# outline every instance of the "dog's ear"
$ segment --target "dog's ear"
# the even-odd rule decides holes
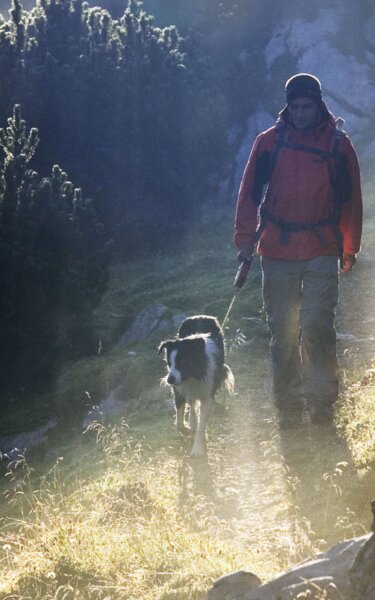
[[[166,340],[162,342],[161,343],[158,348],[158,355],[160,355],[163,350],[166,349],[168,352],[168,348],[173,344],[173,340]]]
[[[192,348],[194,352],[200,352],[204,351],[206,343],[205,337],[208,337],[204,335],[197,335],[197,337],[192,336]]]

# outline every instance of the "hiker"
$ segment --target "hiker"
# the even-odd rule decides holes
[[[273,398],[278,411],[280,429],[287,429],[300,424],[305,403],[312,423],[332,422],[333,406],[338,394],[338,368],[334,314],[338,298],[339,259],[342,273],[350,272],[360,248],[362,224],[362,203],[358,160],[348,135],[340,129],[341,119],[335,119],[323,101],[320,81],[313,75],[301,73],[290,78],[285,85],[286,105],[280,113],[275,125],[257,136],[244,172],[240,187],[235,218],[234,241],[240,261],[251,259],[255,246],[260,255],[263,279],[263,298],[271,335],[272,381]]]

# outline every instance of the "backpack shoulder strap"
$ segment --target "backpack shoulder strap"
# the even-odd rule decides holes
[[[338,156],[341,145],[343,140],[347,133],[343,130],[339,128],[341,123],[336,123],[334,129],[334,131],[332,139],[332,146],[331,151],[334,159]]]
[[[285,123],[280,123],[282,124],[277,125],[275,129],[275,133],[276,139],[273,149],[271,151],[269,161],[269,174],[268,181],[270,182],[280,152],[282,147],[285,146],[286,132],[286,127]]]
[[[276,141],[270,154],[269,167],[269,180],[270,182],[279,154],[282,147],[292,148],[293,149],[318,155],[325,159],[329,159],[331,158],[336,159],[339,154],[342,141],[346,135],[346,132],[340,128],[343,121],[338,119],[335,124],[331,147],[328,151],[298,143],[289,142],[286,138],[286,126],[283,122],[275,128]]]

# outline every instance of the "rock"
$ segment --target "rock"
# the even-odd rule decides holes
[[[261,580],[254,574],[250,572],[242,570],[222,577],[215,581],[212,588],[207,595],[207,600],[234,600],[245,591],[255,588],[261,585]]]
[[[171,319],[161,319],[158,324],[157,326],[157,330],[161,332],[163,332],[170,331],[171,327]]]
[[[343,597],[337,589],[332,577],[320,577],[301,582],[284,588],[277,597],[277,600],[294,600],[297,598],[307,598],[310,600],[323,600],[342,600]]]
[[[163,320],[168,312],[168,308],[164,305],[159,303],[155,303],[144,308],[135,318],[130,327],[121,338],[121,343],[131,343],[145,340],[152,333],[157,329],[160,321]]]
[[[344,541],[337,544],[328,551],[317,556],[316,559],[304,561],[289,571],[277,577],[269,582],[254,589],[250,579],[248,588],[241,572],[232,574],[227,578],[222,578],[215,582],[213,588],[208,592],[207,600],[289,600],[296,598],[299,593],[310,593],[309,599],[312,592],[324,590],[328,600],[353,600],[351,582],[349,576],[349,570],[355,558],[368,541],[371,536],[366,535]],[[242,584],[242,589],[236,584],[237,578]],[[375,597],[366,596],[363,600],[369,600]],[[222,579],[225,587],[219,584]]]
[[[187,315],[182,313],[175,314],[172,318],[173,325],[176,330],[176,332],[182,323],[187,317]]]
[[[375,534],[373,534],[358,553],[350,569],[349,575],[353,591],[353,596],[352,600],[374,600],[375,596]],[[371,505],[373,514],[372,530],[375,531],[375,501],[373,501]]]
[[[146,307],[138,314],[129,328],[125,333],[121,339],[122,343],[140,342],[148,338],[148,336],[156,330],[160,322],[168,312],[168,308],[162,304],[156,303]]]
[[[295,72],[309,72],[317,74],[323,85],[325,98],[330,109],[337,116],[342,116],[345,120],[344,129],[348,130],[354,142],[372,143],[368,133],[371,127],[375,106],[375,87],[372,76],[374,55],[373,46],[367,54],[367,60],[348,53],[342,38],[342,27],[348,27],[350,6],[344,3],[339,7],[319,9],[315,19],[309,20],[298,15],[293,18],[285,18],[276,27],[265,49],[265,58],[270,76],[276,60],[287,56],[296,61]],[[348,81],[350,81],[350,93],[349,93]],[[362,85],[366,80],[366,86]]]
[[[259,105],[257,109],[248,119],[245,134],[236,154],[235,161],[233,181],[231,182],[235,191],[237,192],[239,187],[243,172],[249,156],[252,144],[259,133],[273,125],[275,120],[274,117]]]
[[[353,590],[353,596],[351,600],[374,600],[375,596],[375,537],[373,534],[358,554],[350,570],[350,579]]]
[[[122,388],[118,388],[115,390],[111,390],[108,396],[101,401],[98,406],[93,406],[88,414],[85,418],[82,424],[83,428],[86,428],[94,422],[107,422],[126,414],[128,403],[123,400],[119,400],[117,396]]]
[[[10,460],[21,453],[22,454],[29,449],[38,447],[47,440],[46,434],[52,429],[55,428],[58,422],[56,418],[51,418],[48,422],[33,431],[25,432],[14,435],[10,435],[0,436],[0,453],[7,456]]]
[[[179,313],[175,315],[171,315],[169,310],[164,304],[156,303],[146,307],[136,316],[128,330],[125,332],[120,341],[125,344],[130,343],[144,341],[153,333],[158,332],[175,334],[179,326],[187,315]]]

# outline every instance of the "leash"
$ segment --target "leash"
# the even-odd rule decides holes
[[[237,296],[237,290],[235,290],[233,296],[226,314],[222,323],[222,329],[224,330],[226,322],[227,322],[228,318],[233,306]]]
[[[237,271],[234,281],[234,292],[233,297],[230,303],[222,324],[222,328],[224,331],[225,326],[238,294],[242,288],[247,278],[252,262],[252,256],[250,259],[246,259],[242,261]]]

